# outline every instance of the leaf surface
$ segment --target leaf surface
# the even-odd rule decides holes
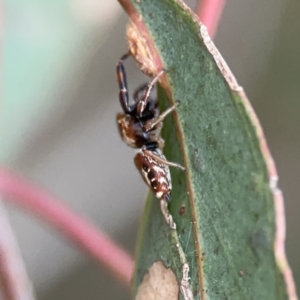
[[[164,153],[168,160],[180,163],[187,167],[188,173],[175,169],[171,169],[173,187],[172,198],[169,208],[177,226],[176,234],[170,230],[160,211],[158,200],[150,193],[143,216],[137,248],[135,273],[133,281],[133,296],[139,295],[141,284],[155,262],[161,261],[165,267],[172,269],[179,283],[183,276],[182,271],[183,262],[187,262],[189,266],[190,286],[194,299],[296,299],[293,282],[288,265],[285,259],[283,240],[279,240],[279,233],[284,226],[284,216],[281,210],[283,201],[280,190],[276,186],[277,174],[260,126],[246,96],[207,34],[205,28],[182,3],[169,0],[143,0],[139,1],[120,1],[134,23],[155,50],[153,57],[158,69],[164,68],[168,71],[163,85],[165,89],[159,88],[158,98],[163,111],[177,100],[182,102],[172,117],[168,117],[164,122],[163,137],[166,143]],[[180,292],[180,299],[184,299]]]

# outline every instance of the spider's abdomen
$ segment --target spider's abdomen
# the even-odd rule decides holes
[[[143,149],[136,154],[134,161],[137,168],[140,172],[143,178],[146,183],[151,189],[155,195],[159,199],[164,199],[170,202],[170,192],[172,187],[171,182],[169,167],[165,165],[163,165],[152,159],[150,154],[158,156],[160,158],[165,159],[164,155],[158,150],[152,151]]]

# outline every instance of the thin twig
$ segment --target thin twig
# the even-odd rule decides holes
[[[212,39],[214,38],[225,4],[226,0],[201,0],[203,1],[198,1],[197,6],[195,12],[199,18],[202,23],[206,26],[209,34]]]
[[[129,286],[133,270],[133,261],[130,255],[123,250],[107,236],[94,226],[53,197],[38,189],[32,185],[22,180],[10,172],[0,167],[0,193],[5,200],[18,205],[32,212],[42,219],[55,227],[64,235],[76,244],[83,250],[92,257],[102,266],[104,266],[114,274],[124,284]]]
[[[25,268],[13,231],[10,225],[6,211],[1,201],[0,202],[0,276],[1,292],[4,300],[35,300],[33,289]]]

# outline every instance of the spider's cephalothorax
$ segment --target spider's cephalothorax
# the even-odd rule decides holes
[[[141,148],[135,157],[134,161],[144,180],[154,193],[157,198],[171,201],[170,192],[172,187],[171,182],[169,166],[173,166],[185,170],[185,168],[176,163],[167,161],[161,150],[164,146],[164,142],[160,135],[161,129],[163,125],[163,119],[177,107],[178,103],[171,107],[161,114],[159,114],[159,109],[156,103],[150,98],[150,94],[155,84],[163,74],[163,70],[155,77],[151,81],[148,85],[144,85],[137,89],[134,94],[134,100],[132,104],[129,103],[129,98],[127,84],[126,75],[123,63],[125,59],[129,57],[131,53],[127,53],[121,57],[116,68],[119,87],[119,97],[120,103],[124,112],[117,115],[117,119],[119,131],[122,138],[126,144],[134,148]]]

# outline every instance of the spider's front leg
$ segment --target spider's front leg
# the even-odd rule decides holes
[[[149,84],[145,83],[143,84],[136,89],[133,96],[134,102],[137,103],[141,101],[141,97],[140,97],[143,92],[144,95],[146,88],[147,90],[148,85]]]
[[[141,118],[143,115],[144,110],[146,109],[147,105],[150,100],[150,94],[154,86],[163,74],[164,74],[165,70],[163,69],[152,79],[145,90],[143,95],[141,99],[139,101],[137,107],[137,116],[139,116]]]
[[[133,108],[137,105],[130,106],[129,101],[128,88],[126,74],[124,65],[124,61],[130,56],[132,55],[129,51],[121,57],[117,64],[116,69],[116,73],[119,86],[119,100],[122,108],[125,114],[130,114],[133,110]]]
[[[157,117],[153,119],[147,121],[143,126],[143,131],[144,129],[147,133],[149,131],[162,122],[166,116],[176,109],[180,102],[178,100],[174,105],[170,107],[162,113]]]

